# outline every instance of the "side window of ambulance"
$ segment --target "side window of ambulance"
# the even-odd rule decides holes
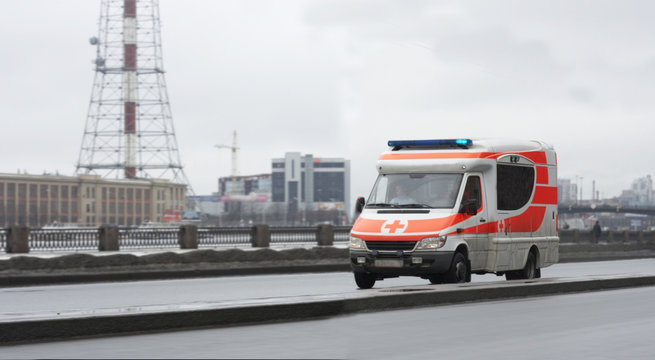
[[[535,171],[532,166],[509,165],[497,164],[497,196],[498,210],[517,210],[525,206],[530,199],[534,188]]]
[[[482,206],[481,197],[481,193],[480,178],[477,176],[470,176],[467,180],[462,200],[462,203],[468,202],[476,205],[477,209],[480,209]]]
[[[388,178],[385,176],[379,178],[377,186],[375,187],[376,191],[371,197],[368,201],[372,203],[382,202],[386,202],[387,196],[387,192],[391,189],[388,189]]]

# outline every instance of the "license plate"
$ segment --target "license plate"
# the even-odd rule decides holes
[[[399,268],[403,267],[403,260],[401,259],[376,259],[375,262],[375,266],[378,267],[386,267]]]

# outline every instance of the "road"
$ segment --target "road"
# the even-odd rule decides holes
[[[237,303],[243,301],[265,302],[269,299],[310,296],[351,295],[355,293],[361,296],[361,291],[356,288],[352,273],[333,273],[228,277],[175,280],[145,281],[65,285],[0,288],[0,321],[10,319],[18,314],[31,313],[60,313],[68,311],[88,311],[115,308],[129,308],[164,305],[218,303]],[[627,274],[642,274],[655,275],[655,259],[640,259],[640,260],[558,264],[542,269],[542,278],[563,278],[593,276],[621,276]],[[411,277],[402,277],[376,282],[375,289],[409,286],[419,286],[429,284],[427,280]],[[473,282],[505,281],[503,277],[488,275],[472,275]]]
[[[643,288],[437,307],[353,315],[322,320],[132,336],[128,336],[0,347],[0,358],[145,357],[224,358],[254,357],[259,358],[398,358],[429,356],[443,358],[579,358],[655,358],[655,347],[651,339],[655,326],[654,287]],[[356,289],[349,273],[264,276],[168,281],[14,288],[0,290],[3,316],[8,317],[13,311],[67,309],[78,307],[93,308],[126,304],[149,304],[199,301],[208,296],[215,300],[237,300],[247,298],[263,301],[280,296],[363,292]],[[560,264],[543,270],[542,276],[552,278],[578,276],[619,276],[655,273],[655,259],[644,260],[567,264]],[[379,287],[425,286],[426,281],[410,278],[380,281]],[[502,279],[492,275],[473,277],[478,281],[498,281]]]

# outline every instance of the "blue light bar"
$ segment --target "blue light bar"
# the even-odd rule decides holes
[[[432,139],[430,140],[388,140],[388,146],[396,148],[407,147],[463,147],[467,148],[472,146],[472,139]]]

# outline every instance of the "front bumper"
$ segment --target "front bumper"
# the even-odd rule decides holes
[[[350,262],[353,272],[364,273],[374,273],[383,276],[403,276],[401,275],[416,276],[446,273],[450,268],[454,253],[453,251],[419,251],[405,252],[401,251],[395,252],[360,250],[356,250],[350,249]]]

